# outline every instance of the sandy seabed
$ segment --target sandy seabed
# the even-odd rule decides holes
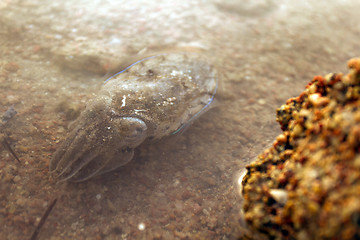
[[[298,95],[309,80],[315,75],[346,71],[345,61],[360,54],[358,43],[360,28],[357,20],[360,4],[356,1],[303,1],[299,4],[289,0],[223,1],[90,1],[56,1],[52,2],[10,0],[0,2],[0,112],[5,113],[12,105],[18,114],[1,126],[1,137],[6,140],[19,158],[20,162],[16,161],[5,145],[0,148],[0,211],[0,239],[29,239],[53,199],[57,202],[39,233],[38,239],[235,239],[245,233],[240,216],[241,204],[237,180],[242,169],[256,157],[281,131],[275,120],[275,109],[290,97]],[[138,148],[132,161],[118,170],[83,183],[57,183],[48,170],[51,156],[67,135],[69,125],[85,107],[87,101],[95,96],[107,73],[116,71],[126,59],[141,54],[159,51],[166,49],[197,49],[213,59],[220,73],[220,86],[216,107],[199,118],[185,133]]]

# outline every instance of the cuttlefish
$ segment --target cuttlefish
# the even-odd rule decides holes
[[[146,139],[154,140],[181,132],[210,107],[213,101],[217,90],[218,82],[217,72],[214,66],[198,53],[188,52],[178,52],[176,53],[160,54],[144,58],[135,62],[105,81],[96,97],[89,101],[83,113],[75,120],[73,129],[55,152],[50,163],[50,171],[54,172],[60,181],[84,181],[96,176],[113,170],[128,163],[134,157],[134,149],[143,143]]]

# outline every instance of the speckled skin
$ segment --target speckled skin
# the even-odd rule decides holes
[[[217,88],[217,74],[213,66],[202,59],[198,53],[176,53],[162,54],[146,58],[136,62],[106,81],[96,98],[87,105],[86,109],[76,121],[76,126],[54,154],[50,164],[50,170],[56,172],[60,180],[83,181],[95,176],[112,170],[124,165],[133,158],[134,149],[142,143],[146,138],[153,139],[158,139],[178,132],[204,112],[212,102]]]

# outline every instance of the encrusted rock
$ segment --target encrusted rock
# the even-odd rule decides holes
[[[289,99],[286,104],[277,109],[277,120],[281,126],[283,133],[277,137],[272,147],[266,150],[251,164],[246,167],[248,171],[243,180],[243,190],[245,218],[251,229],[270,239],[360,239],[360,112],[359,108],[360,100],[360,59],[351,59],[348,63],[350,70],[348,75],[338,74],[329,74],[324,77],[318,75],[306,86],[306,90],[297,97]]]

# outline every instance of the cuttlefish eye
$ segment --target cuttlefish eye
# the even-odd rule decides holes
[[[121,135],[124,141],[128,143],[136,143],[140,141],[143,141],[146,136],[147,127],[145,123],[145,122],[140,119],[132,117],[123,117],[116,120],[115,121],[117,122],[116,126],[118,127],[118,131]]]

